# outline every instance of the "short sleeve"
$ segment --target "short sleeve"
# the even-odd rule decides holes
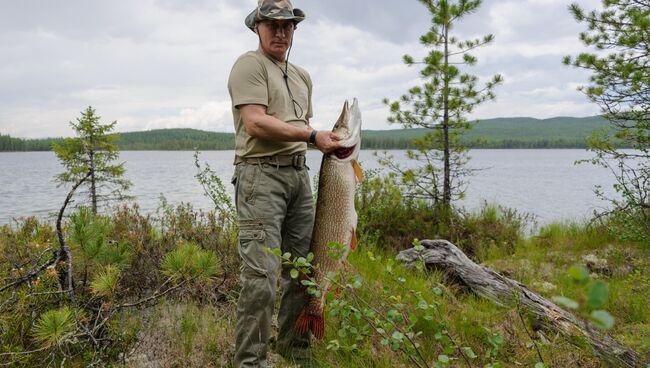
[[[313,117],[312,98],[312,89],[313,89],[312,85],[312,81],[308,73],[305,73],[306,75],[308,90],[308,108],[307,113],[304,117],[308,120]]]
[[[265,71],[261,62],[252,55],[248,54],[239,58],[235,63],[231,71],[228,83],[228,87],[233,106],[236,107],[247,104],[257,104],[267,106],[269,100],[268,96],[267,79]]]
[[[311,102],[312,94],[312,87],[311,78],[307,72],[303,69],[300,70],[302,78],[307,86],[307,114],[305,114],[305,119],[309,120],[310,119],[314,116],[314,113]]]

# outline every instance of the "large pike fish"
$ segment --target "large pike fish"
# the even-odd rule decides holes
[[[302,334],[311,331],[316,338],[322,339],[324,335],[324,314],[325,292],[330,288],[330,283],[327,277],[328,272],[335,272],[340,269],[349,251],[356,249],[356,238],[357,214],[354,207],[355,185],[363,180],[362,171],[357,161],[360,149],[361,133],[361,116],[357,100],[354,99],[352,106],[348,106],[348,101],[344,102],[343,110],[332,131],[343,138],[340,142],[343,147],[323,156],[320,171],[315,219],[310,248],[314,256],[312,263],[314,267],[312,276],[322,292],[320,297],[311,296],[308,302],[296,321],[295,331]],[[334,259],[328,255],[328,246],[329,242],[337,242],[345,247],[343,256],[339,259]]]

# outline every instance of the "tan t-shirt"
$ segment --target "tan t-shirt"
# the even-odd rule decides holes
[[[303,142],[284,142],[270,141],[251,137],[246,133],[238,107],[247,104],[257,104],[267,106],[267,114],[294,126],[306,128],[312,115],[312,84],[309,74],[303,69],[290,62],[288,70],[288,85],[297,104],[294,112],[294,105],[287,89],[283,76],[285,64],[273,61],[258,50],[248,52],[239,57],[232,68],[228,83],[228,87],[232,102],[232,110],[236,133],[236,155],[242,157],[259,157],[277,155],[288,155],[307,150],[307,145]]]

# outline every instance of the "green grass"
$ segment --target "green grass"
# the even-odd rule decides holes
[[[556,295],[564,295],[584,303],[585,293],[567,274],[568,267],[583,263],[582,257],[591,254],[607,261],[612,275],[592,275],[609,283],[610,297],[604,307],[616,318],[616,325],[610,332],[616,339],[639,352],[643,359],[650,359],[650,313],[647,308],[650,289],[650,251],[642,245],[616,242],[606,236],[605,229],[572,223],[555,223],[542,228],[536,236],[520,240],[513,255],[505,256],[496,253],[484,260],[485,264],[520,281],[541,295],[549,299]],[[582,367],[600,367],[605,365],[586,348],[578,349],[559,336],[534,334],[534,342],[526,331],[532,331],[531,321],[525,311],[512,307],[498,307],[493,303],[469,293],[460,286],[449,283],[441,272],[422,272],[395,265],[393,275],[385,274],[384,269],[394,253],[376,249],[370,244],[348,257],[353,270],[364,277],[364,287],[358,292],[362,297],[371,300],[377,297],[377,290],[385,286],[391,287],[395,295],[400,295],[400,290],[415,290],[423,293],[429,301],[439,301],[447,328],[463,346],[469,346],[479,356],[477,366],[483,366],[487,361],[483,358],[489,351],[488,337],[496,332],[504,338],[504,344],[496,358],[507,366],[533,366],[539,359],[533,343],[537,344],[547,366],[568,367],[580,363]],[[379,367],[408,366],[405,359],[398,360],[390,349],[380,346],[376,341],[363,346],[361,353],[332,352],[326,348],[327,343],[315,344],[315,356],[324,366]],[[425,323],[418,323],[416,327],[424,332],[421,343],[425,357],[432,363],[440,352],[439,343],[429,335],[433,328]],[[329,321],[325,340],[338,339],[335,321]],[[445,288],[443,295],[437,298],[431,291],[436,286]],[[407,281],[396,286],[395,279],[401,277]],[[460,359],[453,364],[465,366]]]

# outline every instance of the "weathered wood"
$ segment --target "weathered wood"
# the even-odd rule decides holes
[[[519,304],[538,318],[544,329],[557,332],[563,336],[571,343],[577,346],[584,346],[585,342],[591,346],[595,354],[615,367],[642,367],[641,359],[637,353],[619,343],[609,335],[603,332],[590,323],[580,319],[527,288],[525,285],[496,273],[488,268],[475,263],[453,244],[445,240],[424,240],[420,242],[426,249],[420,250],[413,248],[402,251],[398,254],[397,259],[411,265],[420,260],[429,266],[441,267],[457,278],[477,294],[503,306]]]

